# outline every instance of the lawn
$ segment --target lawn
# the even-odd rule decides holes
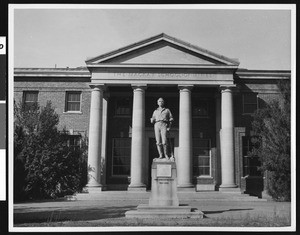
[[[282,227],[286,227],[291,226],[291,204],[288,202],[275,202],[259,201],[253,202],[211,201],[189,201],[190,206],[204,212],[204,219],[166,219],[158,218],[154,219],[134,218],[125,218],[125,212],[129,210],[135,210],[137,205],[142,202],[129,202],[125,201],[83,201],[47,202],[31,203],[15,204],[14,209],[14,227],[33,227],[99,227],[111,228],[122,227],[172,227],[195,227],[201,229],[201,227]]]

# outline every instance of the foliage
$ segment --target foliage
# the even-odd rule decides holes
[[[59,121],[59,117],[53,109],[50,101],[48,101],[45,107],[40,108],[37,104],[31,105],[26,105],[22,103],[15,104],[14,111],[15,120],[14,127],[14,190],[15,200],[55,198],[70,194],[81,190],[86,181],[86,155],[87,147],[80,149],[67,146],[67,135],[65,131],[59,132],[57,128]]]
[[[290,82],[280,82],[278,85],[280,92],[280,97],[271,101],[266,107],[257,111],[254,116],[254,120],[252,123],[252,127],[256,135],[260,137],[260,141],[262,144],[256,146],[252,151],[250,155],[260,157],[261,163],[262,163],[261,170],[266,172],[267,179],[267,191],[273,199],[280,200],[289,201],[291,196],[291,190],[290,141],[290,86]]]

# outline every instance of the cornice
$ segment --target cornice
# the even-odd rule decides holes
[[[94,57],[90,58],[86,60],[86,64],[97,64],[111,59],[130,52],[150,45],[161,41],[165,41],[178,46],[210,58],[221,62],[228,65],[233,65],[238,66],[239,62],[238,61],[213,52],[202,48],[191,44],[179,39],[170,36],[164,33],[161,33],[161,34],[151,37],[135,43],[129,45],[110,52]]]

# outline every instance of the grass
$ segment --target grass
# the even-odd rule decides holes
[[[153,230],[156,227],[175,227],[175,229],[181,227],[192,227],[200,230],[204,227],[211,227],[215,228],[222,227],[243,227],[247,228],[252,227],[289,227],[292,225],[291,212],[291,204],[287,202],[259,201],[252,202],[242,201],[238,202],[224,201],[206,201],[202,202],[194,201],[189,201],[189,205],[193,208],[197,208],[204,213],[205,217],[202,219],[167,219],[157,218],[153,219],[133,218],[125,218],[125,212],[131,210],[136,210],[136,205],[146,202],[134,201],[102,201],[100,200],[96,203],[92,201],[79,202],[81,201],[47,203],[30,203],[16,204],[14,210],[14,227],[31,227],[35,229],[34,227],[93,227],[112,229],[120,227],[124,227],[124,229],[130,229],[130,227],[151,227]]]
[[[172,226],[184,227],[188,226],[197,227],[285,227],[291,225],[291,219],[287,217],[280,216],[275,209],[273,216],[251,215],[248,213],[245,215],[239,217],[235,216],[236,217],[231,216],[220,218],[219,217],[215,218],[206,217],[202,219],[157,219],[135,218],[127,218],[123,217],[117,218],[111,218],[98,220],[84,221],[75,221],[73,220],[61,221],[60,215],[59,213],[56,217],[52,212],[49,216],[47,222],[38,223],[34,223],[16,224],[15,227],[113,227],[120,226],[124,227],[157,226]]]

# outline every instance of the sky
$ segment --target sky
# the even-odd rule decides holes
[[[176,9],[38,9],[15,9],[13,22],[9,22],[14,32],[13,42],[14,48],[14,67],[35,67],[42,68],[67,67],[75,67],[84,66],[87,58],[97,56],[159,34],[164,33],[181,40],[230,58],[237,58],[240,62],[239,68],[257,69],[291,70],[291,10],[265,10],[217,9],[184,9],[180,7]]]

